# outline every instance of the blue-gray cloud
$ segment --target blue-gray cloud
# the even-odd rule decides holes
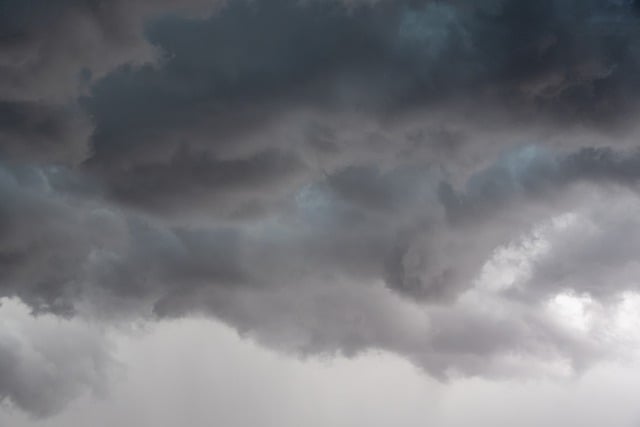
[[[0,155],[0,296],[19,297],[35,311],[100,317],[179,316],[205,311],[272,347],[305,353],[340,352],[351,354],[374,347],[401,353],[433,374],[508,375],[519,371],[504,361],[514,352],[530,358],[561,357],[578,370],[605,353],[594,341],[568,334],[544,316],[544,303],[559,292],[584,292],[605,303],[637,287],[630,281],[604,287],[604,278],[617,265],[630,268],[637,243],[620,244],[622,231],[635,225],[617,210],[608,217],[591,206],[593,194],[622,193],[635,197],[640,161],[635,146],[640,44],[638,2],[594,0],[390,1],[365,2],[272,0],[99,2],[75,0],[55,3],[0,1]],[[573,235],[564,246],[549,232],[557,250],[537,257],[526,281],[488,298],[505,309],[491,312],[472,302],[483,267],[499,247],[515,243],[539,224],[572,210],[603,221],[603,231],[586,244]],[[18,380],[0,388],[0,394],[37,413],[49,403],[20,397]],[[610,266],[601,270],[595,258]]]

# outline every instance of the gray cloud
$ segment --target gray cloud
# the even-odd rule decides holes
[[[0,296],[17,296],[36,311],[101,319],[181,316],[203,311],[274,348],[306,354],[341,352],[348,354],[379,347],[406,356],[434,376],[526,374],[529,361],[564,359],[577,372],[607,354],[597,336],[578,336],[550,319],[545,307],[558,293],[584,293],[606,305],[637,287],[629,280],[607,285],[607,277],[631,278],[636,248],[633,220],[617,211],[596,210],[592,195],[613,192],[634,199],[638,176],[637,126],[633,121],[638,90],[638,9],[635,2],[546,0],[533,3],[514,1],[382,1],[367,3],[270,1],[186,2],[138,0],[134,2],[1,2],[3,26],[0,47],[7,57],[0,65],[0,147]],[[544,236],[551,251],[529,256],[530,277],[500,292],[477,285],[485,267],[499,249],[516,244],[544,222],[575,210],[601,227],[593,235],[553,229]],[[17,379],[0,391],[17,402],[22,387]],[[36,413],[53,407],[37,401],[17,404]],[[6,356],[17,364],[22,356]]]
[[[15,248],[5,255],[8,275],[3,282],[6,294],[16,294],[36,308],[61,312],[95,310],[110,313],[179,316],[199,310],[210,313],[269,345],[302,353],[343,352],[349,355],[368,348],[382,348],[408,356],[437,377],[451,372],[504,375],[520,368],[501,366],[500,358],[516,350],[529,357],[569,357],[578,369],[600,354],[594,343],[575,341],[544,318],[544,298],[531,299],[529,308],[520,307],[521,295],[488,297],[491,303],[502,306],[502,314],[494,315],[464,298],[495,248],[526,232],[532,224],[563,212],[567,205],[550,202],[542,197],[522,202],[507,209],[518,221],[505,221],[499,214],[505,208],[495,203],[485,215],[497,217],[453,227],[443,206],[438,206],[438,182],[420,171],[379,173],[374,171],[354,170],[307,189],[290,202],[290,212],[270,219],[192,229],[172,226],[101,206],[99,201],[88,202],[61,190],[52,172],[37,174],[33,171],[8,173],[6,196],[13,194],[15,211],[4,214],[12,222],[11,233],[4,236],[4,246]],[[554,190],[570,194],[571,184],[558,179]],[[364,189],[355,198],[349,194],[354,181]],[[549,293],[582,289],[564,285]],[[522,197],[522,193],[513,193],[508,199]],[[635,289],[631,284],[616,291]],[[70,246],[66,236],[76,236]]]
[[[109,374],[115,366],[108,355],[108,345],[97,328],[92,328],[78,321],[64,320],[51,316],[31,317],[26,307],[12,300],[3,300],[0,308],[2,329],[0,333],[0,402],[8,402],[38,417],[45,417],[62,409],[70,400],[90,388],[99,393],[108,380]]]
[[[490,2],[380,2],[348,8],[334,1],[299,4],[286,0],[268,3],[233,1],[204,21],[167,17],[148,25],[148,41],[167,56],[163,65],[121,69],[98,82],[83,103],[95,119],[96,126],[89,168],[114,187],[114,196],[121,201],[132,202],[127,193],[138,194],[138,206],[173,204],[170,192],[152,190],[166,187],[167,178],[191,205],[203,210],[201,194],[190,189],[208,185],[204,176],[185,181],[173,165],[186,143],[196,155],[183,163],[197,170],[197,157],[227,160],[250,159],[276,148],[302,158],[312,181],[318,177],[318,168],[328,171],[365,162],[373,148],[379,155],[373,162],[399,162],[398,153],[406,153],[411,161],[423,143],[422,158],[433,163],[438,151],[458,157],[470,150],[484,151],[487,158],[512,144],[514,136],[503,142],[494,141],[500,133],[512,132],[514,121],[529,129],[516,138],[535,138],[579,125],[606,134],[607,143],[622,136],[611,129],[626,129],[635,104],[637,58],[636,13],[631,4],[602,1],[583,2],[547,1],[528,6],[516,1]],[[396,120],[420,112],[416,121],[436,124],[407,134],[389,133],[388,125],[380,125],[381,119]],[[335,130],[355,110],[367,118],[352,125],[372,127],[371,134],[342,135]],[[122,177],[151,169],[163,169],[162,178],[151,174],[144,180],[127,180],[125,189]],[[463,123],[470,114],[483,116],[462,134],[447,123]],[[479,132],[488,132],[489,146],[464,150]],[[282,183],[291,192],[300,182],[287,180],[284,167]],[[239,207],[227,202],[227,211],[244,213],[243,200]]]
[[[44,105],[36,102],[0,102],[0,113],[2,117],[0,124],[0,151],[4,159],[11,158],[26,161],[76,163],[85,159],[90,154],[87,142],[92,131],[92,127],[85,115],[79,111],[64,107]]]
[[[63,102],[72,100],[89,87],[92,80],[98,79],[123,64],[142,64],[153,60],[158,56],[156,51],[143,35],[144,22],[148,17],[172,12],[185,12],[205,16],[215,2],[193,0],[177,5],[167,1],[161,1],[107,2],[88,0],[69,0],[53,3],[38,0],[27,2],[5,0],[0,4],[2,21],[1,46],[3,57],[0,73],[3,77],[0,92],[2,99],[17,101]]]
[[[65,0],[60,2],[3,0],[0,4],[0,100],[3,118],[0,122],[0,150],[5,158],[32,159],[77,164],[89,155],[89,138],[92,126],[88,117],[77,105],[77,98],[88,90],[93,83],[124,64],[136,66],[158,62],[161,53],[144,38],[144,23],[149,17],[174,11],[193,16],[205,16],[213,10],[215,2],[194,0],[177,5],[166,1],[105,2],[101,1]]]

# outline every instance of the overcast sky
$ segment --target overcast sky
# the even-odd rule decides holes
[[[640,390],[637,361],[640,351],[640,123],[640,3],[633,0],[104,0],[0,0],[0,426],[257,426],[514,426],[639,426],[640,415],[633,398]]]

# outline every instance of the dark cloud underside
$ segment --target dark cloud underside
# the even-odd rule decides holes
[[[227,1],[0,1],[0,296],[18,297],[36,311],[101,318],[211,314],[265,344],[295,353],[356,352],[375,347],[402,354],[435,376],[527,374],[527,361],[563,359],[577,372],[607,353],[597,340],[566,332],[545,314],[545,303],[560,293],[583,293],[605,305],[638,288],[633,280],[639,238],[634,215],[640,174],[636,119],[640,86],[640,9],[637,2],[621,0],[350,1],[319,0]],[[527,278],[499,291],[479,280],[501,247],[529,253],[536,238],[552,248],[534,253]],[[0,336],[0,394],[33,413],[44,414],[58,407],[10,375],[18,360]],[[72,380],[69,395],[86,379]],[[44,378],[53,387],[61,379]]]

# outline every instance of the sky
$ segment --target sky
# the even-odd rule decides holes
[[[640,352],[640,152],[637,142],[640,131],[640,3],[633,0],[0,0],[0,426],[333,426],[601,426],[640,426],[638,359]]]

